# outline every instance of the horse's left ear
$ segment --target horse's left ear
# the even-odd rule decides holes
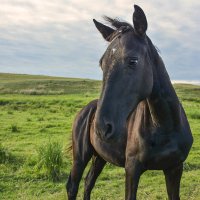
[[[147,20],[144,12],[139,6],[135,5],[134,4],[134,8],[135,10],[133,14],[133,20],[134,28],[136,33],[141,36],[145,35],[147,29],[148,23],[147,25]]]
[[[115,30],[101,23],[94,19],[93,20],[93,21],[96,27],[102,35],[105,40],[108,41],[109,41],[109,37]]]

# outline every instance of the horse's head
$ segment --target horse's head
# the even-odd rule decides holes
[[[153,83],[153,74],[152,65],[149,53],[148,42],[146,34],[147,26],[147,22],[146,17],[143,11],[140,7],[135,5],[135,10],[133,14],[133,26],[125,22],[121,22],[117,20],[106,17],[106,18],[116,29],[111,28],[100,23],[94,20],[95,25],[102,35],[110,44],[100,60],[100,65],[103,72],[103,85],[99,101],[95,118],[95,129],[100,138],[106,141],[117,141],[125,133],[126,129],[127,120],[130,114],[136,107],[140,101],[148,97],[152,91]]]

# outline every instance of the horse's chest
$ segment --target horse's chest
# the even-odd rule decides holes
[[[124,137],[124,142],[116,143],[108,143],[99,139],[99,137],[93,132],[90,138],[92,145],[97,153],[105,160],[108,162],[121,167],[124,167],[125,163],[125,148],[126,144],[125,139]]]
[[[139,157],[140,161],[145,164],[143,165],[148,169],[162,169],[167,168],[173,165],[175,165],[184,160],[184,156],[181,150],[181,139],[176,136],[177,133],[171,133],[169,134],[153,134],[150,136],[146,138],[141,139],[139,147]]]

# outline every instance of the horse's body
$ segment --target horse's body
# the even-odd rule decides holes
[[[189,125],[184,111],[172,86],[164,65],[161,59],[150,40],[146,35],[144,37],[145,25],[144,13],[136,5],[136,19],[139,16],[142,20],[134,22],[135,30],[139,36],[139,43],[144,39],[148,47],[150,62],[145,63],[146,55],[141,62],[140,68],[131,75],[132,71],[124,70],[124,64],[117,63],[113,69],[114,64],[108,64],[110,57],[107,59],[108,53],[104,55],[103,62],[112,67],[104,69],[104,82],[101,96],[99,100],[95,100],[91,102],[84,108],[80,112],[77,116],[73,128],[73,155],[74,163],[67,184],[68,196],[69,200],[75,199],[77,194],[79,183],[83,172],[89,160],[94,157],[91,168],[86,178],[84,199],[89,200],[91,191],[99,174],[100,174],[107,161],[118,166],[124,167],[126,172],[126,200],[135,200],[139,179],[143,172],[150,169],[164,171],[166,181],[168,196],[170,200],[179,200],[179,190],[184,160],[186,159],[193,141]],[[108,27],[100,24],[95,21],[95,25],[105,38],[112,42],[111,51],[115,52],[118,47],[113,41],[118,35]],[[120,90],[121,84],[117,82],[125,75],[125,79],[128,83],[127,87]],[[123,31],[126,32],[126,38],[132,37],[132,32],[123,26],[120,33],[120,38]],[[131,69],[133,65],[136,67],[139,61],[134,57],[128,65]],[[141,82],[137,77],[133,77],[135,73],[139,73],[139,78],[148,75]],[[127,81],[127,77],[135,78],[137,82],[132,83]],[[145,72],[140,73],[141,67],[149,65]],[[121,44],[131,52],[122,39]],[[115,34],[110,36],[109,31]],[[141,27],[137,23],[143,23]],[[104,27],[107,31],[101,31]],[[124,71],[120,71],[122,65]],[[139,47],[138,52],[142,51]],[[132,44],[128,45],[137,46]]]

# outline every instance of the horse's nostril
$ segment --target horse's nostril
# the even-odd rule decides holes
[[[105,140],[103,141],[113,140],[115,131],[115,127],[113,122],[112,124],[112,121],[108,121],[101,118],[102,119],[97,118],[95,126],[95,131],[97,135],[100,139]]]
[[[106,136],[110,135],[112,132],[112,125],[110,124],[106,124],[106,128],[105,135]]]

